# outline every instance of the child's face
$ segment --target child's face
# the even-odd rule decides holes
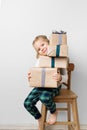
[[[47,55],[48,46],[48,42],[45,41],[41,39],[37,40],[34,44],[34,48],[36,49],[37,53],[44,56]]]

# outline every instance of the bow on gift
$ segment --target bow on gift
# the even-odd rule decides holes
[[[57,32],[59,31],[53,31],[52,34],[66,34],[66,32],[65,32],[61,30],[62,31]]]

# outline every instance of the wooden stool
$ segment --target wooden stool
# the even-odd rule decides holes
[[[57,108],[58,111],[67,111],[67,121],[65,122],[58,122],[58,121],[54,124],[53,125],[57,124],[60,125],[68,125],[68,130],[71,130],[71,128],[74,130],[80,130],[79,118],[78,115],[77,100],[77,96],[73,91],[72,92],[70,87],[71,79],[71,71],[75,70],[74,69],[74,64],[70,63],[69,62],[69,66],[67,70],[69,71],[67,71],[68,73],[68,77],[67,84],[65,83],[63,84],[67,87],[66,88],[62,88],[59,96],[56,96],[54,99],[55,103],[66,103],[67,105],[67,107],[65,108]],[[42,104],[41,112],[42,116],[42,121],[41,123],[40,130],[45,130],[45,126],[50,124],[47,124],[46,119],[47,115],[47,111],[46,106]],[[73,116],[73,120],[71,120],[71,115]],[[72,108],[72,112],[71,110]]]

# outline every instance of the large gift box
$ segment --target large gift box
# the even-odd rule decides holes
[[[54,45],[67,44],[67,35],[65,34],[51,34],[50,39],[50,45]]]
[[[47,56],[56,57],[68,57],[68,46],[66,45],[60,44],[62,45],[49,45],[48,50]]]
[[[39,56],[38,63],[38,67],[40,67],[45,68],[43,67],[47,68],[45,67],[50,68],[55,68],[53,67],[58,68],[67,68],[68,66],[69,59],[67,57],[63,57],[62,59],[62,57],[58,58],[45,56]]]
[[[60,71],[56,68],[31,68],[30,71],[31,72],[30,85],[32,87],[40,87],[53,88],[57,88],[60,84],[54,79],[53,78],[53,74],[56,73],[58,72],[56,71]]]

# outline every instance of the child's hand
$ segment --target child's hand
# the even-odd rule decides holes
[[[54,79],[59,82],[60,81],[62,80],[62,76],[61,76],[60,72],[55,73],[53,75],[53,79]]]
[[[28,81],[30,81],[31,75],[30,71],[28,74]]]

